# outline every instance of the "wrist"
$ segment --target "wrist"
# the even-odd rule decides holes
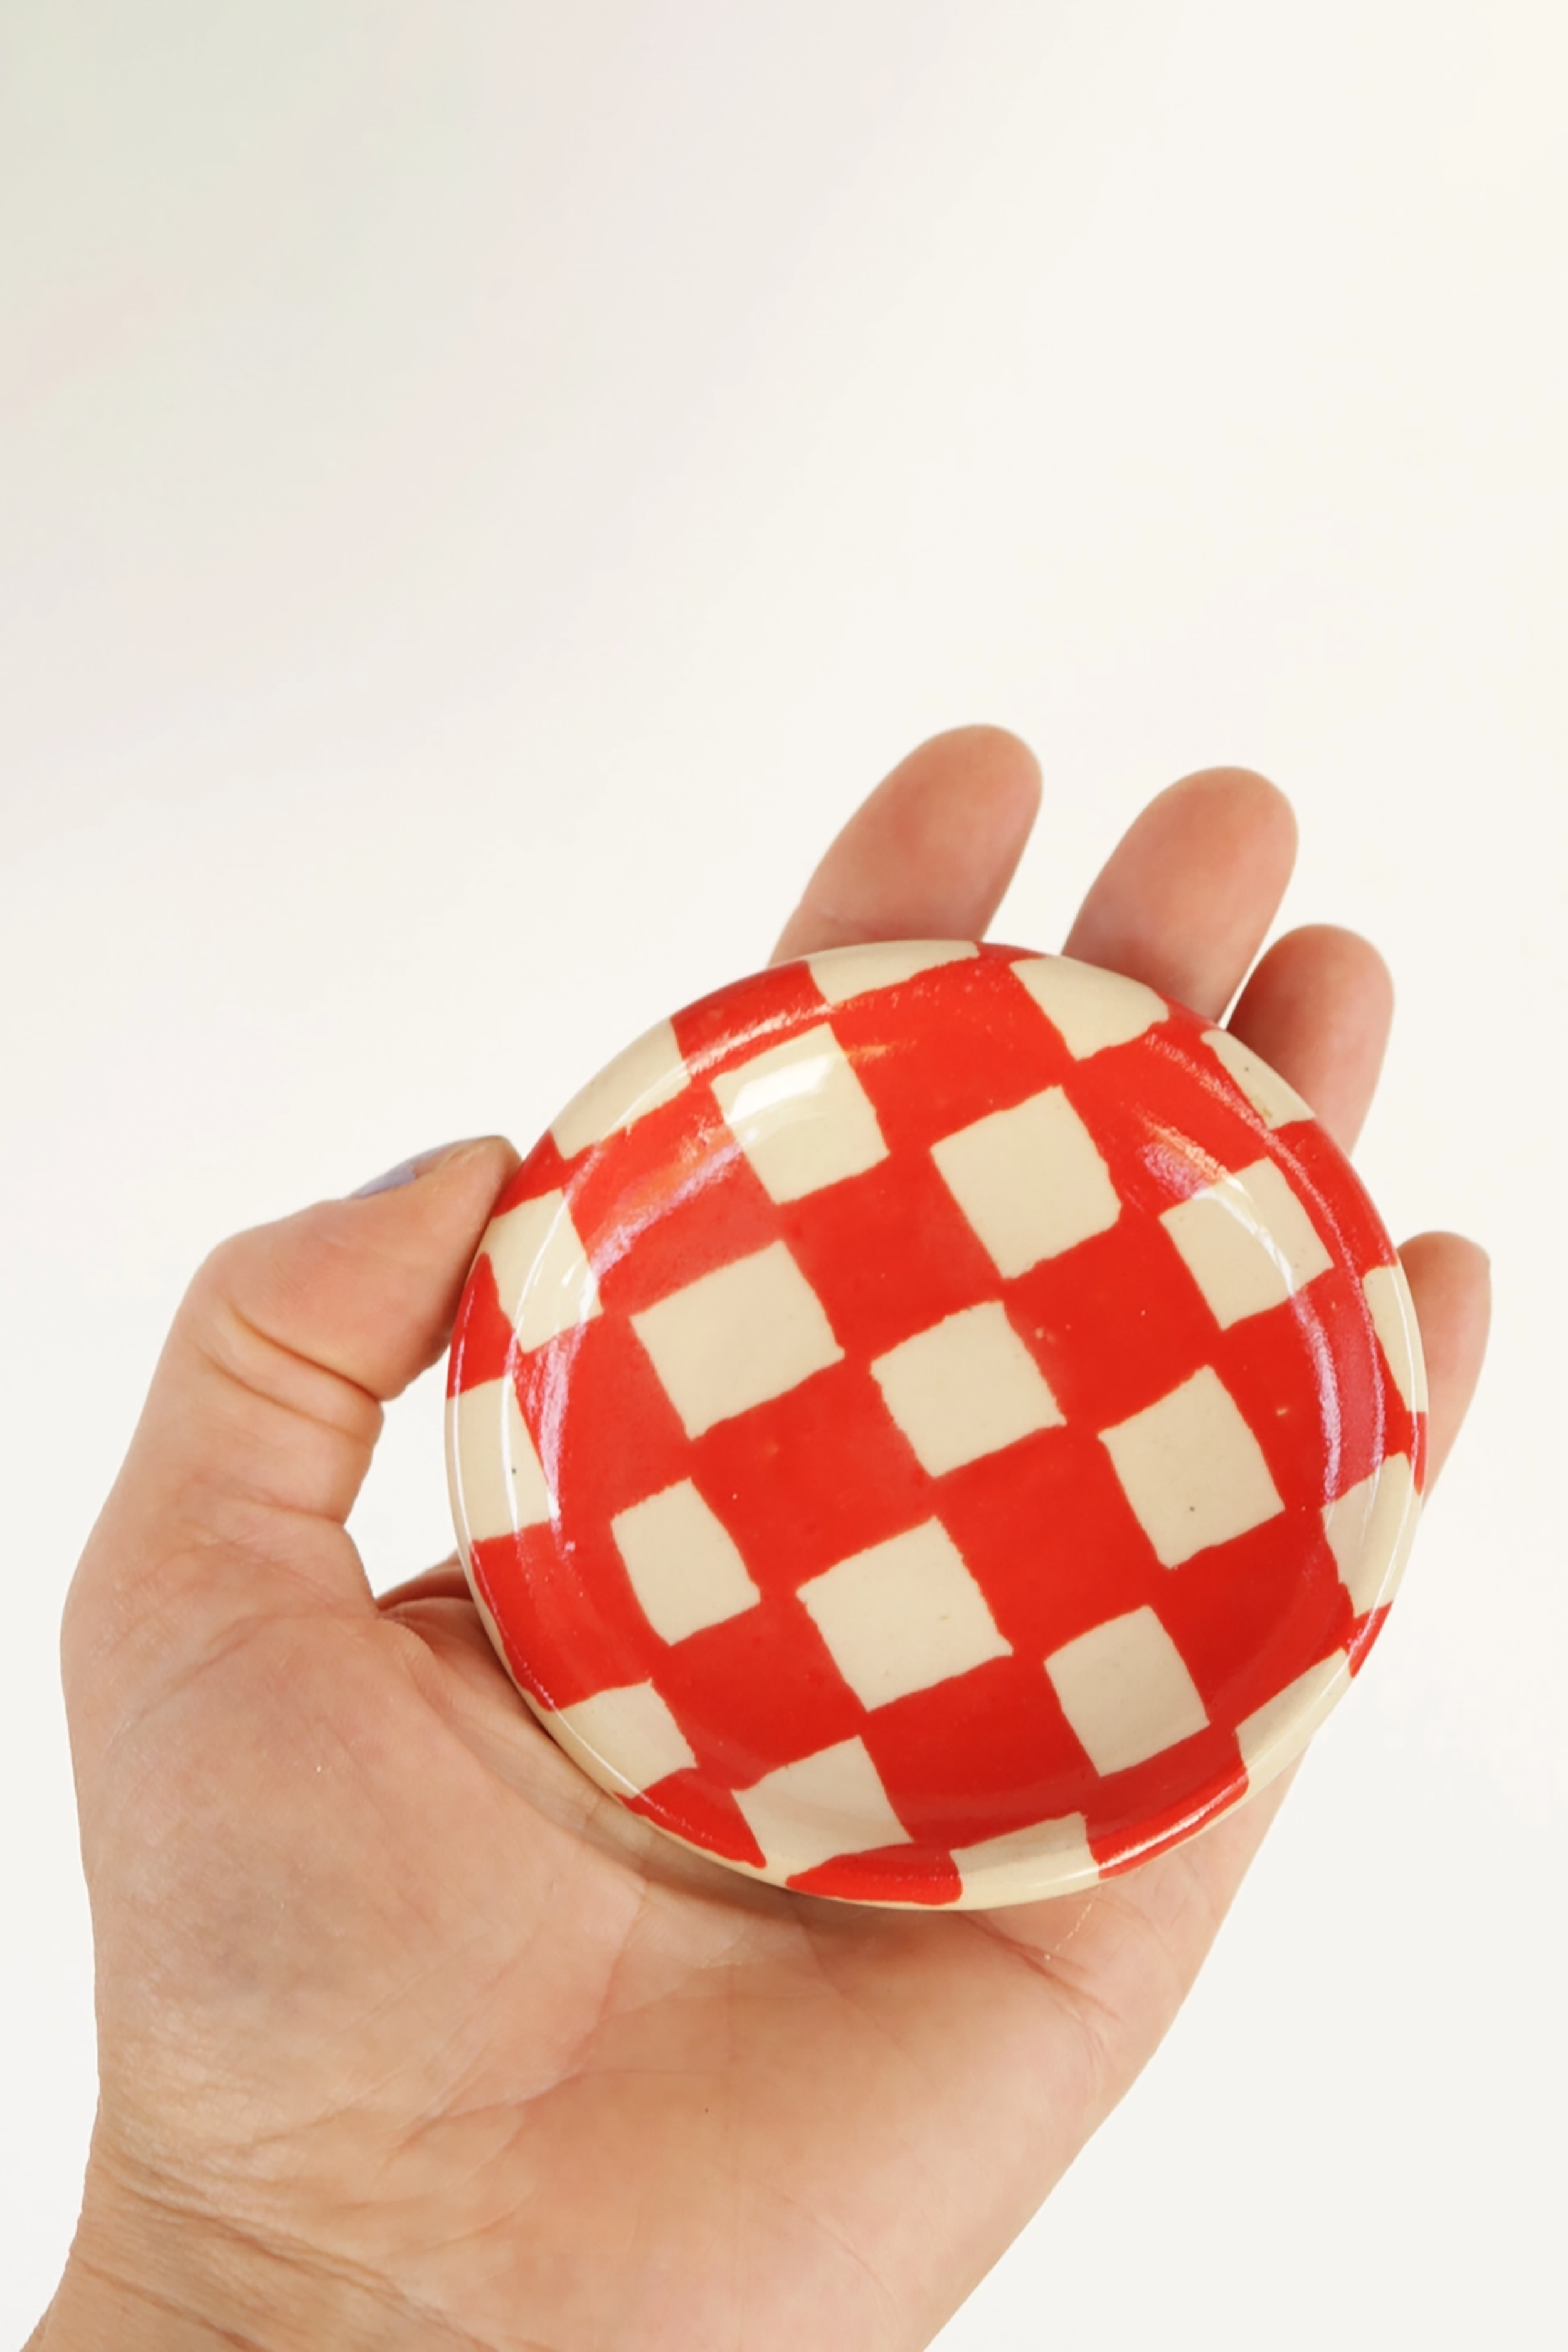
[[[455,2339],[437,2318],[416,2310],[382,2282],[360,2275],[306,2249],[269,2246],[257,2236],[203,2216],[181,2214],[121,2184],[109,2188],[89,2172],[83,2210],[60,2286],[26,2352],[363,2352],[448,2347]]]
[[[191,2309],[184,2309],[153,2284],[101,2270],[95,2262],[73,2250],[55,2297],[25,2352],[99,2352],[110,2344],[123,2352],[213,2352],[220,2345],[250,2344],[257,2340],[235,2327],[223,2334]]]

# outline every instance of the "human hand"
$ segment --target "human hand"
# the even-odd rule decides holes
[[[681,1852],[598,1793],[538,1729],[506,1681],[452,1564],[377,1602],[344,1528],[388,1399],[440,1353],[467,1267],[513,1155],[491,1140],[457,1147],[400,1188],[321,1205],[225,1245],[200,1273],[172,1332],[127,1463],[86,1552],[67,1610],[64,1658],[97,1956],[100,2094],[80,2226],[61,2291],[34,2342],[49,2347],[469,2347],[509,2352],[894,2351],[925,2343],[1009,2241],[1152,2053],[1188,1988],[1280,1794],[1273,1789],[1181,1849],[1088,1894],[994,1914],[874,1913],[779,1893]],[[1217,1017],[1243,978],[1281,895],[1294,842],[1289,811],[1260,779],[1222,772],[1176,785],[1141,818],[1091,890],[1067,946]],[[971,730],[928,744],[881,786],[826,856],[779,946],[785,955],[879,936],[977,936],[1020,854],[1038,794],[1032,761],[1009,737]],[[1231,1023],[1349,1144],[1369,1100],[1390,1014],[1384,968],[1362,941],[1320,928],[1286,936],[1258,964]],[[1433,1469],[1451,1442],[1480,1360],[1487,1294],[1480,1254],[1449,1236],[1426,1236],[1405,1254],[1429,1356]]]

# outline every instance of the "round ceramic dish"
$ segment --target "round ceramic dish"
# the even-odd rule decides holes
[[[722,1863],[798,1890],[874,1904],[999,1906],[1079,1887],[1187,1837],[1282,1769],[1343,1692],[1376,1633],[1406,1555],[1423,1476],[1426,1397],[1415,1318],[1392,1244],[1346,1161],[1287,1085],[1234,1039],[1140,984],[1066,960],[952,941],[847,949],[752,976],[700,1002],[636,1043],[563,1111],[503,1192],[462,1299],[450,1360],[449,1456],[455,1513],[472,1591],[519,1690],[568,1754],[633,1811]]]

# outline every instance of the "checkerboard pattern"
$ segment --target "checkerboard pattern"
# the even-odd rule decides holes
[[[1185,1837],[1285,1766],[1350,1681],[1380,1627],[1410,1542],[1424,1474],[1425,1394],[1411,1303],[1388,1238],[1347,1164],[1289,1087],[1246,1049],[1147,988],[1070,961],[965,942],[901,942],[824,955],[744,980],[651,1030],[566,1108],[509,1185],[465,1290],[451,1355],[449,1448],[456,1516],[472,1584],[520,1690],[571,1755],[636,1812],[734,1867],[818,1895],[900,1905],[991,1905],[1080,1887]]]

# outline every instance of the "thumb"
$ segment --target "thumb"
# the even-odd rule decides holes
[[[256,1615],[322,1607],[367,1613],[373,1604],[357,1553],[343,1529],[381,1430],[382,1405],[437,1359],[447,1338],[463,1282],[500,1187],[518,1162],[508,1143],[493,1138],[457,1145],[413,1163],[407,1179],[347,1200],[326,1202],[223,1243],[202,1266],[179,1308],[123,1467],[86,1549],[68,1601],[62,1643],[68,1700],[89,1710],[99,1689],[120,1708],[142,1674],[173,1679]]]

